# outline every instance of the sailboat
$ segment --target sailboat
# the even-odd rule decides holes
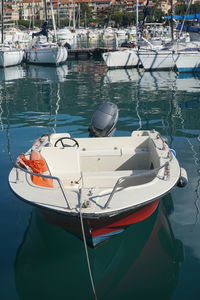
[[[49,64],[58,65],[65,62],[67,60],[68,54],[67,48],[63,46],[58,45],[57,40],[55,41],[57,42],[49,42],[48,35],[48,31],[47,27],[48,25],[47,18],[47,14],[46,16],[46,20],[43,25],[41,31],[37,33],[33,33],[32,38],[42,35],[46,36],[46,42],[40,41],[37,38],[36,41],[31,42],[30,47],[26,50],[25,55],[25,59],[27,63],[40,64]],[[54,37],[56,40],[56,28],[53,10],[52,1],[50,1],[51,10],[52,14],[52,18],[54,30]]]
[[[102,54],[102,57],[104,61],[108,68],[120,68],[135,67],[138,65],[139,61],[136,48],[131,49],[119,50],[115,49],[118,51],[109,51]],[[138,0],[136,2],[136,37],[137,39],[138,20]],[[118,40],[116,35],[114,40],[117,48]]]
[[[2,5],[1,10],[1,14],[2,18],[1,23],[1,35],[0,54],[0,67],[6,67],[20,64],[22,61],[24,52],[21,48],[17,48],[13,45],[4,43],[4,1],[2,0],[1,5]]]
[[[174,16],[174,19],[183,19],[183,22],[177,26],[177,29],[181,31],[179,32],[185,31],[189,33],[190,35],[190,42],[187,42],[184,48],[179,51],[178,52],[178,57],[176,63],[176,65],[178,72],[182,73],[183,72],[200,72],[200,50],[199,52],[200,44],[200,27],[194,26],[190,26],[184,25],[184,21],[187,20],[196,20],[200,21],[200,14],[193,14],[195,15]]]
[[[142,35],[143,35],[143,28],[146,21],[146,19],[148,15],[148,7],[149,1],[147,0],[147,3],[144,12],[144,16],[142,28],[140,35],[140,41],[142,40],[147,43],[148,47],[142,48],[139,49],[138,53],[139,59],[145,70],[161,70],[174,69],[176,65],[176,58],[177,60],[176,50],[174,45],[174,37],[172,19],[172,15],[173,5],[172,0],[170,1],[171,3],[171,43],[167,45],[164,41],[164,43],[161,42],[160,45],[153,45],[150,41],[145,39]]]

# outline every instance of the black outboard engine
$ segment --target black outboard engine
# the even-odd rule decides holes
[[[90,137],[102,137],[113,136],[116,129],[116,124],[118,120],[118,114],[119,116],[117,104],[116,106],[113,102],[103,102],[98,108],[93,115],[91,120],[91,124],[89,128],[88,127]]]

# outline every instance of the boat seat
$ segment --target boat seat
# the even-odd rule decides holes
[[[70,148],[64,148],[64,149],[52,147],[53,148],[47,147],[43,147],[41,153],[45,159],[50,171],[51,175],[54,176],[58,177],[61,179],[69,179],[69,181],[76,181],[80,179],[81,175],[80,166],[80,162],[78,149]]]
[[[142,174],[149,171],[150,170],[120,170],[118,171],[109,171],[89,172],[82,172],[82,176],[83,186],[84,188],[99,187],[110,187],[108,188],[114,187],[114,186],[119,178],[127,176]],[[143,176],[146,178],[147,178],[147,176]],[[142,180],[140,179],[139,179],[140,181]]]
[[[122,150],[117,148],[115,149],[107,149],[109,150],[101,149],[97,150],[99,149],[92,150],[82,149],[80,151],[80,156],[88,157],[92,157],[109,156],[120,156],[122,155],[121,151]]]
[[[144,154],[148,153],[148,149],[144,148],[138,149],[133,148],[135,147],[125,147],[117,148],[119,147],[115,147],[112,149],[103,149],[87,150],[86,148],[80,149],[80,156],[94,157],[97,156],[116,156],[129,155],[131,156],[135,154]]]

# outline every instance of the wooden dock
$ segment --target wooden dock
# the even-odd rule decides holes
[[[68,49],[68,54],[69,58],[75,58],[77,59],[83,57],[92,57],[96,58],[101,57],[102,53],[112,51],[117,51],[112,48],[103,47],[100,47],[96,48],[84,48]]]

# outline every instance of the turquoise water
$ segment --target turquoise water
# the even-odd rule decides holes
[[[88,135],[88,127],[92,113],[102,101],[111,101],[117,104],[120,110],[116,135],[129,136],[132,130],[143,129],[155,129],[168,138],[170,147],[175,149],[181,166],[187,170],[189,182],[185,189],[176,188],[162,200],[161,204],[151,217],[140,223],[131,226],[123,233],[113,238],[96,249],[88,249],[96,292],[98,299],[160,299],[199,299],[200,251],[199,199],[200,195],[200,77],[189,74],[178,75],[174,72],[144,72],[133,69],[108,71],[102,61],[69,61],[61,67],[23,66],[13,67],[0,71],[0,200],[0,280],[1,284],[0,293],[0,300],[88,299],[94,299],[87,266],[83,242],[60,228],[46,223],[38,214],[37,210],[20,201],[9,189],[7,179],[12,163],[20,153],[25,152],[37,137],[48,132],[70,132],[73,137],[83,137]]]

